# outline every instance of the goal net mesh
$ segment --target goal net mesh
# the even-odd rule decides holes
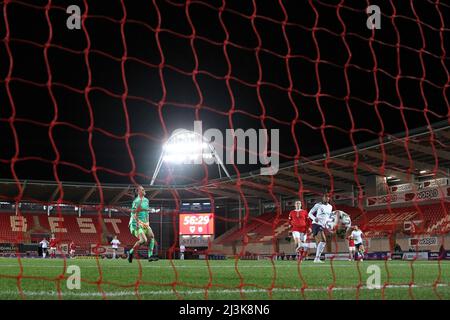
[[[437,122],[441,128],[449,125],[449,29],[450,5],[445,1],[315,1],[271,0],[212,1],[188,0],[118,1],[2,0],[0,26],[0,178],[14,181],[18,192],[0,194],[0,200],[14,204],[18,214],[5,215],[0,226],[0,241],[14,247],[30,240],[29,227],[34,219],[18,204],[33,202],[33,197],[24,198],[27,180],[51,180],[57,185],[50,201],[33,203],[54,207],[54,217],[67,217],[62,204],[84,205],[65,195],[64,184],[74,180],[90,183],[99,200],[92,216],[97,227],[105,224],[107,204],[103,191],[106,182],[148,186],[164,142],[174,130],[201,120],[205,129],[280,129],[280,139],[279,162],[292,165],[289,173],[251,180],[247,174],[255,165],[226,164],[234,180],[216,180],[218,168],[204,165],[191,171],[164,167],[154,183],[170,196],[169,207],[150,215],[157,243],[161,238],[158,220],[166,219],[173,244],[160,247],[169,261],[164,279],[158,279],[159,269],[151,269],[153,281],[144,276],[148,270],[140,258],[134,262],[139,266],[124,283],[107,274],[120,272],[96,258],[97,277],[82,277],[82,284],[94,288],[88,293],[107,299],[110,292],[132,291],[132,298],[150,298],[142,292],[164,292],[181,299],[191,294],[207,299],[237,293],[237,297],[279,297],[288,292],[299,298],[317,297],[332,298],[346,291],[358,299],[366,287],[366,267],[357,262],[348,269],[356,278],[345,282],[338,260],[348,252],[344,235],[328,234],[327,264],[316,267],[328,275],[324,283],[309,273],[314,266],[292,261],[296,268],[287,267],[275,259],[292,259],[295,254],[286,219],[295,199],[301,199],[307,211],[321,198],[321,192],[330,192],[333,205],[346,197],[348,204],[334,207],[347,212],[366,234],[368,252],[387,251],[394,258],[397,234],[408,235],[409,262],[399,282],[387,253],[378,259],[385,260],[381,267],[385,274],[377,297],[386,298],[391,287],[405,289],[409,298],[415,298],[415,290],[426,287],[434,298],[442,298],[440,286],[449,285],[441,271],[441,260],[445,258],[445,248],[436,258],[432,279],[417,282],[416,261],[429,244],[444,248],[448,229],[448,197],[449,131],[433,131]],[[207,250],[186,249],[186,257],[195,253],[207,260],[191,273],[206,272],[202,284],[184,277],[186,267],[174,260],[179,258],[178,214],[185,194],[209,199],[220,233]],[[13,268],[0,268],[0,281],[14,282],[17,297],[33,299],[37,283],[52,283],[56,298],[64,298],[69,256],[64,254],[64,269],[54,276],[40,276],[27,270],[22,254],[16,256]],[[221,266],[212,261],[222,255],[231,256],[231,282],[216,278]],[[368,17],[377,13],[366,9],[373,4],[380,7],[380,28],[368,28]],[[407,184],[392,188],[373,177],[389,177],[407,180]],[[80,28],[69,28],[67,23],[76,25],[77,14],[66,10],[71,4],[80,7]],[[434,185],[413,183],[419,172],[428,174]],[[101,246],[109,245],[100,234],[86,241]],[[218,199],[235,196],[227,213]],[[57,239],[68,240],[62,229],[71,227],[58,222]],[[369,190],[383,184],[382,196],[370,196]],[[295,283],[285,282],[286,269],[295,273]],[[377,248],[377,239],[389,239],[388,249]],[[352,158],[336,157],[334,152],[345,148]],[[174,183],[197,186],[185,189],[182,197]],[[365,150],[356,147],[369,141],[379,146]],[[258,267],[265,270],[262,280],[251,272]],[[160,191],[154,189],[146,195],[152,200]],[[260,259],[253,267],[245,259]],[[392,154],[392,145],[397,145],[398,155]]]

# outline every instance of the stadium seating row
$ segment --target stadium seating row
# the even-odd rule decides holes
[[[0,213],[0,242],[6,243],[29,242],[36,242],[40,236],[55,234],[56,238],[63,243],[74,241],[76,245],[85,247],[92,243],[107,244],[112,237],[116,235],[123,244],[130,244],[135,242],[128,229],[128,217],[116,216],[99,218],[96,214],[80,216],[65,214],[61,216],[26,212],[18,216],[12,213]]]

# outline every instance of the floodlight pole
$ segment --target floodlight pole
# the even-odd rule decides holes
[[[159,172],[161,168],[165,151],[164,149],[163,151],[162,151],[153,175],[150,185],[153,185]]]
[[[214,157],[218,162],[219,168],[219,175],[220,173],[220,167],[221,167],[229,179],[231,179],[231,177],[224,165],[222,161],[219,156],[218,156],[216,151],[214,147],[209,143],[207,143]]]

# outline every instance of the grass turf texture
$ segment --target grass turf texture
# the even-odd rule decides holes
[[[295,261],[272,261],[266,260],[254,261],[216,260],[207,262],[203,260],[162,260],[155,262],[149,262],[145,260],[134,260],[132,264],[123,259],[114,260],[106,259],[69,259],[65,261],[67,267],[74,264],[80,268],[82,281],[80,289],[68,290],[67,281],[70,274],[65,271],[64,259],[21,259],[9,258],[0,258],[0,299],[165,299],[342,299],[450,299],[450,261],[412,261],[367,261],[361,262],[335,261],[317,265],[309,261],[299,264]],[[366,289],[366,281],[370,274],[366,272],[369,265],[378,265],[381,270],[381,287],[388,281],[389,286],[384,289]],[[438,280],[440,285],[433,286]],[[61,296],[57,295],[60,287]],[[415,286],[409,286],[413,281]],[[21,296],[19,288],[23,291]],[[356,289],[361,284],[360,290]]]

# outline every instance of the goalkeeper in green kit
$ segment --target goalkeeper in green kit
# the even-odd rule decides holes
[[[153,251],[155,242],[154,235],[149,223],[149,200],[145,196],[145,190],[142,186],[138,186],[137,191],[138,195],[133,202],[132,207],[130,220],[129,224],[129,228],[132,235],[139,239],[134,245],[133,248],[129,251],[128,260],[131,263],[133,259],[134,252],[139,246],[144,244],[148,242],[149,245],[148,250],[148,261],[156,261],[159,259],[157,257],[153,257]]]

